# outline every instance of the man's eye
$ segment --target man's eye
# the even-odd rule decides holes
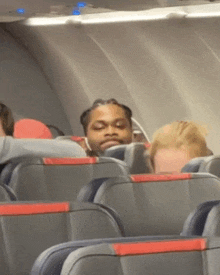
[[[93,128],[93,129],[98,131],[99,130],[100,130],[104,129],[104,125],[95,125]]]
[[[116,127],[120,129],[124,129],[126,126],[126,124],[122,123],[116,123]]]

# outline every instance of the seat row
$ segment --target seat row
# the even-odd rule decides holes
[[[87,203],[49,202],[23,202],[8,203],[0,205],[0,237],[1,241],[0,252],[0,274],[5,275],[32,275],[101,274],[142,274],[145,269],[144,274],[175,274],[174,270],[180,274],[192,274],[196,275],[207,274],[218,274],[219,268],[219,261],[215,261],[220,257],[220,238],[216,238],[220,232],[219,228],[220,222],[219,216],[220,208],[220,201],[214,203],[208,212],[204,221],[201,211],[202,205],[188,218],[184,227],[185,232],[191,230],[194,223],[194,230],[203,223],[204,232],[199,236],[192,235],[182,236],[176,235],[145,236],[137,235],[136,231],[127,233],[122,222],[114,211],[103,206]],[[202,216],[195,224],[195,219],[198,215]]]
[[[214,261],[212,257],[219,256],[218,245],[218,239],[214,240],[212,236],[219,236],[218,210],[214,212],[215,228],[210,220],[213,215],[213,209],[218,208],[218,201],[214,201],[207,206],[196,209],[199,203],[203,203],[209,200],[220,200],[220,178],[207,173],[186,173],[170,175],[155,175],[149,174],[131,175],[125,162],[107,157],[99,158],[34,158],[14,159],[4,167],[1,176],[0,197],[2,201],[17,200],[21,202],[10,202],[0,205],[1,225],[0,233],[2,242],[1,259],[1,274],[30,274],[30,270],[37,256],[46,249],[56,244],[62,248],[55,255],[61,255],[62,261],[58,259],[59,273],[32,273],[36,274],[60,274],[64,262],[62,274],[87,274],[92,267],[78,272],[72,259],[76,259],[76,267],[81,260],[76,241],[77,240],[94,239],[94,241],[85,241],[82,256],[82,262],[88,253],[96,257],[90,245],[105,243],[103,259],[107,255],[106,261],[109,262],[109,258],[132,255],[135,261],[139,254],[129,250],[124,256],[116,253],[115,246],[106,244],[106,238],[113,238],[110,243],[124,242],[124,237],[133,247],[133,242],[138,243],[147,241],[147,244],[139,245],[144,248],[142,255],[148,258],[153,254],[160,254],[155,257],[160,261],[169,263],[162,268],[165,273],[154,267],[155,260],[149,261],[153,269],[149,268],[149,275],[155,270],[155,274],[173,274],[167,271],[171,268],[172,262],[166,260],[166,251],[161,250],[154,253],[147,253],[146,245],[149,249],[149,242],[156,241],[164,247],[170,245],[169,253],[186,253],[199,255],[200,264],[187,274],[202,274],[207,262]],[[181,250],[173,251],[174,239],[180,244],[182,239],[186,241],[191,240],[195,234],[195,228],[200,227],[203,222],[203,229],[198,235],[210,236],[210,238],[203,238],[203,249],[191,250],[191,246],[187,247],[185,252]],[[109,270],[109,274],[127,274],[124,270],[132,269],[129,265],[130,257],[127,265],[122,265],[123,258],[114,261]],[[61,245],[62,242],[72,241],[72,246],[77,248],[70,261],[66,259],[68,253],[63,256],[62,252],[70,243]],[[95,271],[91,274],[107,274],[98,264],[100,260],[98,255]],[[200,257],[207,254],[207,260],[204,264]],[[77,197],[80,202],[68,203],[63,201],[72,201]],[[178,273],[186,274],[181,267]],[[192,266],[198,261],[193,259]],[[45,259],[42,253],[39,259]],[[166,238],[170,244],[165,245]],[[210,209],[212,215],[208,218]],[[138,238],[146,236],[144,240]],[[54,266],[55,259],[51,261]],[[114,254],[108,254],[109,250]],[[183,237],[179,236],[182,231]],[[191,215],[186,219],[191,211]]]
[[[103,180],[120,176],[128,176],[132,173],[129,165],[124,161],[109,157],[91,158],[87,157],[83,158],[45,158],[34,157],[30,158],[24,158],[12,159],[2,170],[0,177],[0,183],[6,190],[6,195],[0,195],[0,201],[15,200],[27,201],[28,200],[48,200],[61,201],[66,200],[71,201],[75,199],[83,187],[88,189],[89,183],[94,187],[102,184]],[[182,170],[182,172],[202,173],[207,172],[219,176],[220,156],[212,156],[212,157],[192,159]],[[149,166],[146,166],[145,174],[153,171],[149,169]],[[134,166],[132,168],[139,174],[137,170]]]

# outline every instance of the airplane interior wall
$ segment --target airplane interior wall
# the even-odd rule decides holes
[[[62,106],[56,94],[54,93],[36,62],[30,55],[27,50],[22,47],[12,36],[1,28],[0,29],[0,85],[1,89],[0,96],[0,100],[12,109],[16,121],[22,118],[29,118],[38,119],[47,124],[57,125],[65,134],[72,134],[71,128],[65,114]]]
[[[94,100],[100,97],[105,99],[114,97],[132,108],[135,117],[142,125],[151,138],[154,131],[163,125],[175,120],[194,120],[207,124],[210,128],[210,133],[208,137],[208,145],[216,155],[220,153],[219,139],[220,135],[220,110],[219,106],[220,94],[220,69],[219,65],[220,55],[220,34],[219,25],[220,21],[217,17],[202,19],[173,19],[141,22],[107,23],[93,24],[85,21],[80,24],[72,24],[49,26],[32,26],[17,22],[6,24],[6,28],[15,39],[19,38],[21,42],[31,53],[38,62],[53,90],[58,96],[63,106],[74,133],[78,135],[82,134],[82,129],[79,123],[79,117],[82,111],[89,107]]]

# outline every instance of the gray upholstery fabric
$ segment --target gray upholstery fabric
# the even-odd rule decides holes
[[[201,164],[199,170],[199,172],[208,172],[219,177],[220,177],[220,156],[212,156],[205,158],[203,162]]]
[[[220,237],[220,204],[214,206],[209,213],[207,217],[206,222],[204,227],[203,236],[215,236]]]
[[[203,161],[204,161],[205,157],[197,157],[199,158],[194,158],[189,161],[181,170],[182,173],[187,173],[191,172],[194,173],[199,171],[200,166]]]
[[[132,174],[153,173],[153,170],[149,154],[148,154],[145,146],[144,143],[130,143],[132,144],[124,145],[120,145],[112,147],[108,149],[104,152],[104,156],[116,158],[122,160],[128,165],[130,173]]]
[[[218,177],[220,177],[220,156],[208,156],[210,157],[205,157],[195,158],[190,161],[183,167],[181,171],[184,172],[203,172],[210,173]]]
[[[114,146],[109,148],[104,151],[104,156],[107,157],[111,157],[116,158],[122,160],[124,160],[125,152],[127,145],[125,144],[121,145]]]
[[[33,264],[38,255],[46,249],[57,244],[69,241],[87,239],[91,239],[111,237],[121,237],[121,231],[113,216],[105,210],[98,206],[87,204],[71,204],[69,212],[53,213],[48,213],[29,215],[0,216],[0,238],[1,242],[0,253],[0,275],[29,275]]]
[[[19,200],[34,200],[32,201],[43,200],[64,201],[62,200],[72,201],[76,198],[79,191],[83,186],[95,178],[110,177],[121,175],[127,175],[128,169],[124,162],[115,159],[107,158],[99,158],[97,164],[67,165],[44,165],[42,159],[38,158],[33,158],[31,159],[25,159],[22,163],[21,159],[15,160],[13,161],[18,163],[18,165],[10,165],[14,163],[12,162],[8,164],[12,167],[12,171],[7,172],[10,179],[8,184],[15,192]],[[6,180],[7,176],[3,173]],[[7,169],[6,165],[5,169]]]
[[[10,197],[10,196],[3,186],[0,186],[0,202],[6,202],[11,200]]]
[[[182,236],[194,236],[196,235],[201,236],[203,235],[203,231],[206,223],[207,217],[212,208],[216,205],[220,204],[220,200],[211,200],[213,201],[208,201],[201,204],[196,207],[193,212],[191,212],[184,223],[183,229],[181,233]]]
[[[200,203],[210,200],[215,200],[220,199],[220,180],[216,177],[209,174],[201,173],[192,174],[192,179],[165,181],[159,180],[160,176],[158,176],[158,181],[134,183],[125,178],[109,179],[101,186],[96,194],[94,201],[95,203],[99,203],[112,208],[119,214],[125,229],[125,235],[128,236],[153,235],[167,235],[180,234],[184,223],[187,217],[196,207]]]
[[[148,154],[145,146],[144,143],[132,143],[128,145],[125,151],[125,156],[124,160],[126,164],[130,167],[130,173],[133,174],[152,173],[153,173],[153,168],[151,163],[149,154]]]
[[[47,274],[56,275],[60,275],[63,263],[69,254],[79,248],[97,244],[106,243],[121,243],[147,241],[163,240],[165,239],[169,240],[174,238],[174,236],[155,236],[151,237],[147,236],[141,236],[143,237],[119,238],[112,238],[96,239],[79,241],[75,241],[59,244],[49,248],[39,255],[34,264],[32,268],[31,275],[49,275]],[[176,238],[182,238],[177,236]]]
[[[86,155],[84,150],[78,144],[73,142],[72,144],[68,143],[70,142],[53,140],[39,139],[15,139],[11,137],[7,136],[8,137],[0,137],[0,163],[4,163],[9,161],[14,158],[23,157],[32,157],[36,156],[41,157],[85,157]]]
[[[207,273],[207,269],[209,265],[209,261],[211,261],[214,255],[207,256],[208,249],[204,251],[190,251],[168,252],[170,253],[164,252],[152,254],[145,253],[121,256],[116,256],[112,244],[100,244],[78,249],[69,255],[64,263],[62,270],[61,275],[124,275],[140,275],[144,274],[149,275],[174,275],[178,274],[185,275],[200,275],[205,274],[214,275],[214,272]],[[216,245],[213,250],[220,256],[220,249]],[[212,269],[217,271],[218,263],[213,263],[216,267]]]

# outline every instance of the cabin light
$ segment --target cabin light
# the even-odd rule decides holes
[[[81,14],[79,9],[75,8],[74,8],[72,12],[72,15],[80,15]]]
[[[19,8],[15,11],[20,14],[24,14],[25,13],[25,9],[21,8]]]
[[[86,6],[86,2],[78,2],[77,5],[78,8],[84,8]]]

